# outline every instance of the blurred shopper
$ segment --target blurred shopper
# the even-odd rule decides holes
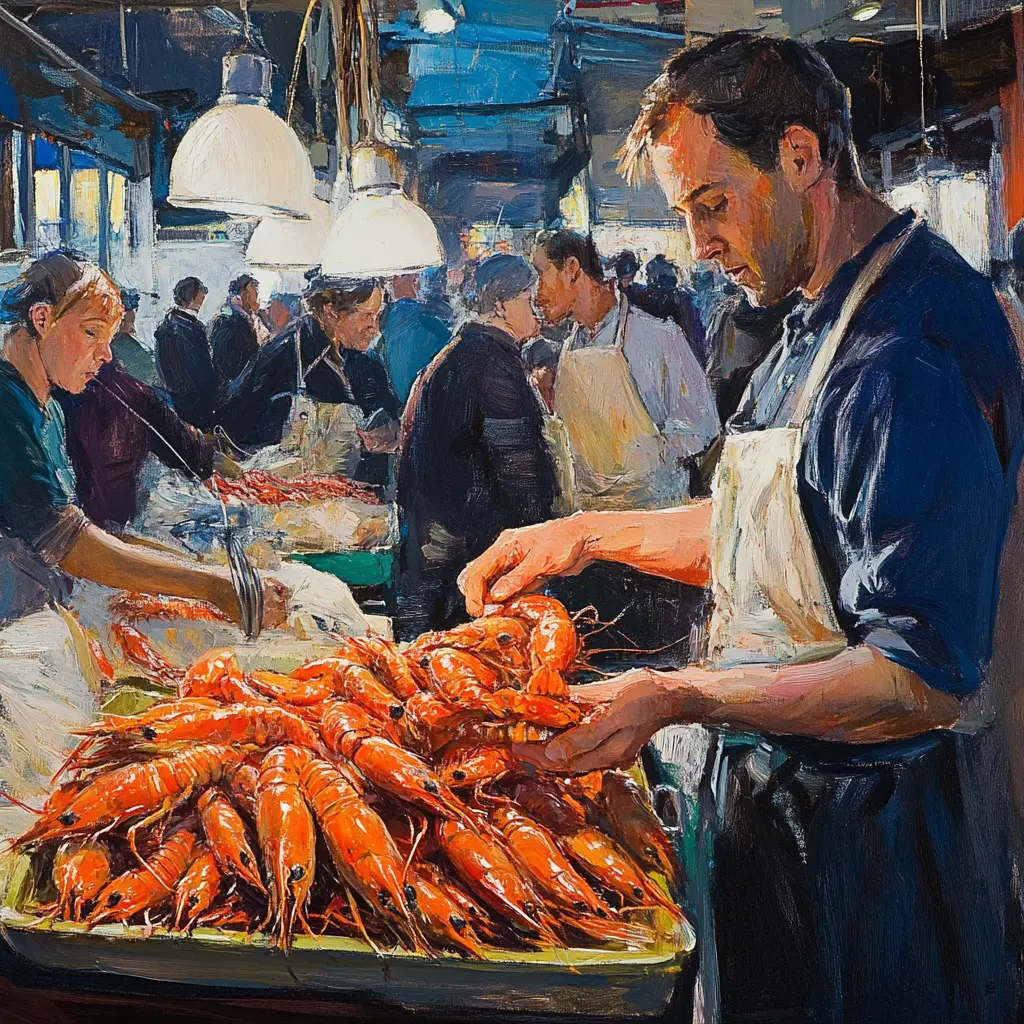
[[[337,451],[336,470],[374,484],[387,483],[389,456],[397,448],[399,405],[381,359],[368,349],[378,335],[383,296],[380,282],[330,278],[311,271],[305,301],[308,312],[276,338],[262,346],[225,394],[220,421],[236,445],[253,450],[294,440],[304,422],[309,428],[310,443],[329,444]]]
[[[646,286],[633,285],[628,291],[629,299],[641,309],[660,319],[671,319],[682,329],[699,361],[703,363],[707,355],[706,334],[702,320],[694,302],[694,295],[680,282],[678,268],[663,255],[656,255],[646,266]]]
[[[625,290],[634,285],[636,275],[639,271],[640,265],[636,254],[629,250],[625,250],[616,257],[613,263],[617,282],[620,290]]]
[[[65,414],[67,449],[75,475],[77,496],[88,519],[112,532],[120,532],[139,512],[139,476],[147,458],[151,453],[167,466],[205,480],[209,478],[215,466],[224,475],[234,475],[238,467],[215,452],[214,443],[178,416],[149,385],[135,378],[116,358],[102,367],[82,392],[74,395],[63,391],[54,392]]]
[[[541,522],[552,516],[555,502],[555,472],[544,438],[544,412],[528,378],[520,352],[523,343],[537,335],[539,327],[530,299],[536,276],[528,261],[513,255],[494,255],[476,266],[471,280],[464,283],[464,300],[474,316],[427,369],[414,388],[407,407],[398,479],[398,497],[405,534],[400,609],[403,633],[411,636],[425,629],[444,628],[465,618],[465,607],[455,581],[460,570],[507,528]]]
[[[267,330],[270,338],[274,338],[287,328],[302,315],[302,302],[301,297],[295,294],[274,292],[271,296],[266,308],[260,311],[259,315]]]
[[[757,368],[782,337],[787,316],[796,308],[798,298],[795,294],[771,306],[756,306],[751,303],[743,291],[721,300],[709,325],[707,369],[709,380],[715,396],[720,419],[723,424],[736,412],[749,382]]]
[[[210,432],[215,425],[217,404],[217,381],[210,344],[205,327],[197,316],[209,291],[197,277],[185,277],[174,288],[174,306],[155,331],[155,358],[159,376],[179,416],[203,432]]]
[[[258,281],[250,275],[244,273],[230,282],[228,290],[228,300],[223,310],[212,322],[210,328],[210,341],[219,387],[223,394],[259,350],[261,332],[268,334],[258,315],[260,308]]]
[[[606,281],[599,256],[592,240],[565,230],[540,235],[532,258],[539,275],[536,302],[546,321],[557,323],[570,316],[576,326],[562,347],[554,385],[554,407],[567,429],[572,442],[577,493],[581,506],[595,509],[668,507],[685,498],[689,488],[689,462],[710,446],[720,431],[717,413],[705,373],[681,329],[672,321],[660,320],[635,307],[613,281]]]
[[[142,344],[136,334],[136,318],[140,300],[139,291],[123,287],[120,292],[124,310],[118,332],[113,339],[111,346],[113,355],[131,375],[147,384],[153,384],[156,379],[156,366],[153,353]]]
[[[381,315],[381,336],[377,349],[389,373],[392,385],[400,402],[404,405],[417,376],[451,339],[450,327],[429,311],[427,304],[420,296],[420,275],[411,274],[395,278],[392,282],[393,300]]]
[[[422,296],[427,312],[445,324],[450,329],[454,326],[455,316],[452,305],[448,297],[448,269],[444,266],[427,269],[423,274],[421,280]]]

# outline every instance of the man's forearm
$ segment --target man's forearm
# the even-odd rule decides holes
[[[664,694],[666,720],[730,726],[783,735],[798,735],[836,741],[869,743],[897,739],[952,725],[959,715],[957,698],[928,686],[914,673],[894,663],[869,646],[861,646],[819,662],[779,666],[749,666],[717,671],[690,668],[670,673],[654,673],[654,679]]]
[[[710,566],[708,555],[712,506],[709,500],[685,504],[675,508],[646,512],[586,512],[580,514],[581,525],[586,535],[585,550],[590,561],[609,561],[631,566],[643,572],[697,586],[704,586],[709,582]]]
[[[83,530],[75,544],[61,563],[61,568],[73,576],[115,588],[210,601],[223,610],[234,601],[230,581],[225,574],[197,567],[179,559],[126,544],[91,524]]]

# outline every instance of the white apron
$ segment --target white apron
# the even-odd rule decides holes
[[[331,348],[327,348],[307,367],[303,369],[300,332],[295,332],[297,379],[289,417],[282,438],[282,449],[296,452],[308,473],[337,474],[353,477],[363,453],[362,444],[356,429],[363,419],[362,410],[354,404],[316,402],[308,396],[306,386],[307,375],[323,362],[339,376],[348,394],[352,395],[352,389],[343,370],[328,357]]]
[[[876,252],[859,274],[826,336],[794,401],[792,421],[786,426],[726,435],[714,483],[710,551],[713,607],[709,625],[707,665],[715,670],[746,664],[776,664],[820,660],[838,654],[848,646],[823,577],[799,496],[799,467],[807,424],[820,390],[851,323],[872,288],[916,226],[918,222]],[[712,735],[700,726],[677,726],[661,731],[654,742],[666,762],[682,766],[679,774],[685,794],[695,801],[701,776],[710,763],[714,797],[722,805],[721,738],[711,758]],[[707,874],[713,808],[704,808],[694,881],[705,940],[701,972],[701,996],[705,1022],[717,1019],[717,972]]]
[[[652,484],[664,461],[664,441],[643,402],[623,350],[629,307],[624,294],[620,297],[615,342],[612,346],[575,347],[580,325],[576,325],[563,347],[556,374],[554,392],[554,410],[567,431],[573,458],[577,508],[626,510],[647,507],[653,499]]]
[[[50,781],[78,740],[69,733],[92,722],[97,711],[100,673],[88,647],[84,633],[71,614],[58,607],[30,613],[0,629],[0,787],[28,805],[40,808],[51,788]],[[34,819],[33,814],[0,799],[0,839],[21,833]]]

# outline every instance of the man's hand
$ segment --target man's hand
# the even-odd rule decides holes
[[[458,583],[466,599],[467,610],[472,617],[482,615],[487,604],[504,602],[535,587],[549,577],[578,573],[591,562],[588,548],[590,539],[583,516],[575,515],[568,518],[503,532],[491,547],[467,566],[459,576]]]
[[[376,429],[370,430],[357,429],[357,433],[362,443],[364,451],[371,454],[392,453],[398,449],[399,429],[397,422]]]
[[[637,669],[626,673],[614,680],[574,689],[573,699],[594,706],[582,724],[564,733],[546,745],[534,744],[515,745],[513,749],[517,756],[543,769],[571,774],[584,774],[595,770],[630,765],[641,749],[657,731],[672,720],[671,699],[649,670]]]

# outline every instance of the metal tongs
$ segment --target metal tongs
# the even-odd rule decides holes
[[[233,586],[238,600],[241,613],[241,626],[247,640],[253,641],[258,638],[262,630],[264,609],[264,594],[260,575],[248,559],[241,541],[233,527],[225,526],[225,543]]]

